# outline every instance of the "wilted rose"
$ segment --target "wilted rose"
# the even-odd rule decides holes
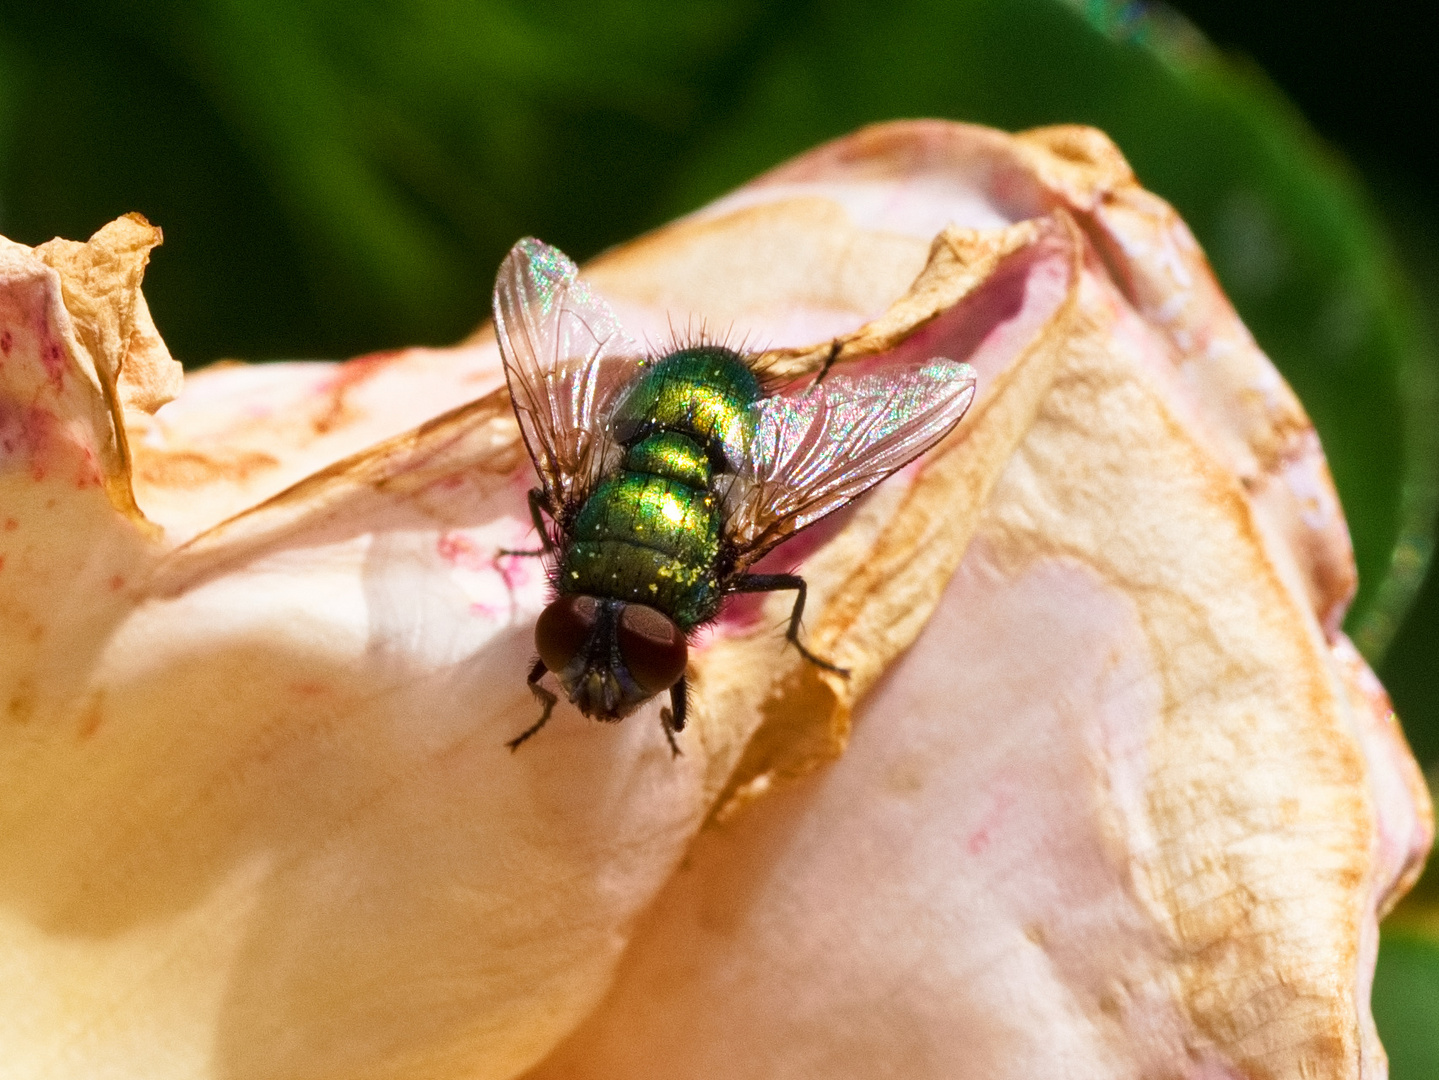
[[[1344,521],[1309,419],[1230,309],[1186,228],[1096,131],[1062,127],[1013,136],[938,122],[872,128],[815,151],[585,269],[634,333],[664,342],[670,321],[734,329],[795,378],[816,370],[838,340],[841,364],[885,351],[970,360],[981,378],[972,413],[937,450],[773,556],[809,579],[808,642],[854,672],[847,681],[809,666],[781,638],[788,598],[732,607],[692,656],[693,718],[672,761],[653,703],[619,726],[590,723],[568,708],[514,756],[503,745],[537,715],[524,681],[546,583],[536,562],[499,554],[531,543],[525,493],[532,481],[488,327],[457,348],[374,355],[343,364],[219,365],[191,376],[183,390],[138,289],[154,230],[135,216],[108,225],[87,244],[0,245],[0,1041],[9,1075],[168,1078],[954,1076],[1375,1077],[1384,1064],[1367,1006],[1379,917],[1414,879],[1432,838],[1429,798],[1380,687],[1339,628],[1355,579]]]

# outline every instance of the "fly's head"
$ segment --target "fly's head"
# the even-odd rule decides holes
[[[687,661],[687,640],[678,625],[660,610],[643,605],[583,595],[562,595],[545,608],[537,621],[535,635],[536,648],[546,667],[555,674],[570,701],[589,717],[607,721],[618,721],[649,699],[674,685],[684,674]]]

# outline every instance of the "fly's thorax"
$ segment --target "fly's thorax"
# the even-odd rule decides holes
[[[682,349],[647,364],[620,401],[610,419],[611,431],[619,443],[630,448],[658,430],[685,434],[704,450],[713,470],[736,465],[733,452],[749,438],[752,421],[751,405],[761,396],[761,383],[740,354],[717,345]]]

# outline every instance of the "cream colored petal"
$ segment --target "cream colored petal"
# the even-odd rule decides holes
[[[503,384],[492,334],[482,346],[449,350],[417,349],[361,357],[343,364],[314,362],[255,365],[220,363],[189,376],[184,395],[150,417],[128,416],[137,498],[149,517],[163,526],[172,546],[184,542],[342,460],[486,394]]]
[[[1011,140],[941,124],[875,128],[806,156],[728,201],[758,215],[766,187],[793,201],[820,189],[858,213],[915,219],[912,206],[873,197],[888,176],[905,189],[939,190],[984,176],[996,206],[1068,209],[1106,256],[1087,260],[1076,315],[1063,334],[1061,370],[987,500],[971,541],[969,487],[956,481],[944,497],[942,454],[920,472],[938,483],[926,501],[968,547],[928,627],[864,701],[848,752],[813,777],[776,788],[786,769],[760,771],[738,795],[769,795],[703,836],[644,922],[606,1002],[533,1077],[983,1075],[1374,1077],[1384,1065],[1367,1007],[1379,913],[1408,885],[1433,836],[1427,793],[1367,670],[1333,629],[1353,586],[1348,543],[1312,428],[1227,306],[1172,210],[1138,190],[1111,145],[1096,133],[1062,129]],[[812,626],[820,642],[863,580],[873,582],[870,606],[885,611],[886,574],[867,574],[870,550],[845,553],[842,535],[805,565],[823,579],[835,554],[852,574]],[[782,684],[746,757],[825,701]],[[910,506],[884,506],[897,537]],[[1226,334],[1244,351],[1204,351]],[[965,421],[973,440],[990,418]]]
[[[796,372],[885,348],[973,361],[981,398],[949,441],[855,507],[774,553],[812,581],[807,640],[854,669],[849,681],[815,674],[778,635],[788,598],[736,601],[694,654],[694,722],[672,762],[652,704],[618,727],[589,723],[567,707],[516,756],[502,745],[536,716],[523,681],[546,585],[536,563],[497,553],[529,542],[526,466],[487,329],[456,350],[411,350],[335,365],[217,366],[150,418],[126,412],[138,503],[165,531],[156,539],[94,485],[55,488],[91,452],[105,481],[126,481],[117,383],[67,322],[65,279],[16,246],[2,249],[28,352],[0,375],[43,402],[63,433],[1,417],[19,436],[1,479],[26,511],[22,585],[0,584],[14,660],[0,686],[27,711],[5,739],[0,823],[0,1045],[33,1076],[291,1077],[515,1076],[554,1051],[542,1075],[949,1075],[991,1064],[994,1075],[1370,1075],[1381,1058],[1366,1007],[1376,912],[1404,888],[1431,836],[1427,802],[1396,730],[1334,627],[1353,580],[1346,541],[1312,428],[1225,303],[1171,211],[1143,192],[1104,136],[1075,127],[1019,136],[927,121],[874,128],[800,158],[707,209],[607,255],[585,271],[638,333],[662,343],[672,323],[732,327]],[[121,290],[114,310],[92,305],[89,336],[149,353],[143,299]],[[48,390],[51,339],[74,370]],[[1204,334],[1244,345],[1211,363]],[[1164,278],[1189,278],[1172,319]]]
[[[992,1076],[1350,1076],[1359,1048],[1354,984],[1373,816],[1351,720],[1307,613],[1297,608],[1265,556],[1238,485],[1185,437],[1152,381],[1097,345],[1076,348],[990,498],[960,570],[918,641],[864,702],[849,752],[821,774],[775,794],[701,840],[644,925],[607,1003],[537,1076],[869,1076],[881,1068],[915,1077],[981,1073]]]
[[[134,602],[136,584],[148,574],[158,553],[150,541],[152,532],[131,501],[124,452],[109,391],[128,340],[127,322],[104,306],[133,312],[138,294],[138,273],[86,274],[93,262],[105,263],[102,241],[74,246],[72,263],[82,275],[80,282],[47,264],[37,251],[0,239],[0,614],[0,714],[8,718],[3,752],[13,762],[23,762],[43,728],[39,722],[83,688],[93,657]],[[129,267],[142,263],[147,240],[143,236],[116,258]]]

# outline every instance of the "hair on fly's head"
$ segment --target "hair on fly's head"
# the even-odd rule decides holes
[[[722,331],[715,331],[702,316],[690,315],[682,326],[677,326],[671,317],[669,321],[669,337],[660,346],[651,348],[650,356],[656,359],[679,351],[706,348],[724,349],[742,358],[758,378],[765,394],[772,393],[793,380],[774,371],[775,360],[749,332],[738,331],[732,323]]]
[[[664,341],[659,351],[660,356],[678,351],[703,348],[718,348],[744,356],[749,351],[751,343],[747,334],[738,332],[732,323],[720,332],[711,327],[705,317],[691,314],[682,325],[677,325],[671,315],[668,319],[668,339]]]

